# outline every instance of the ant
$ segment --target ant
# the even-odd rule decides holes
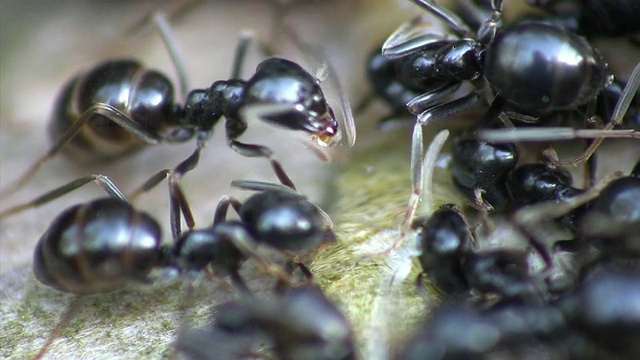
[[[265,270],[283,281],[289,281],[281,269],[273,267],[254,250],[257,244],[263,243],[274,249],[298,252],[315,248],[325,239],[332,238],[331,223],[324,212],[289,186],[251,181],[235,181],[233,186],[260,191],[242,203],[232,197],[224,197],[218,204],[212,225],[204,229],[193,230],[193,220],[186,199],[179,186],[173,187],[172,200],[180,204],[172,207],[172,217],[179,218],[180,209],[190,229],[177,236],[180,232],[172,221],[173,245],[161,245],[161,227],[153,218],[130,205],[122,193],[106,176],[90,175],[73,181],[49,192],[29,203],[24,208],[41,205],[93,181],[102,187],[110,196],[74,206],[64,211],[55,219],[35,247],[33,269],[37,280],[43,284],[60,291],[83,295],[117,291],[134,282],[151,282],[150,273],[157,268],[176,268],[187,273],[201,273],[205,271],[229,275],[236,289],[246,295],[251,293],[239,273],[242,264],[248,257],[257,259]],[[70,308],[36,357],[40,359],[59,332],[70,320],[74,309]],[[229,205],[240,214],[240,221],[226,220]],[[311,281],[312,275],[303,264],[298,264]]]
[[[279,359],[301,359],[346,360],[355,358],[355,350],[351,325],[344,315],[323,293],[317,286],[292,287],[276,293],[274,299],[242,299],[222,305],[217,309],[213,328],[206,330],[190,330],[179,333],[175,350],[191,359],[237,359],[252,355],[261,356],[250,352],[258,341],[265,338],[272,344],[274,356]]]
[[[159,72],[147,69],[139,61],[120,59],[107,61],[76,77],[64,87],[56,103],[50,132],[55,145],[12,185],[2,190],[3,196],[14,192],[26,183],[42,165],[64,150],[79,152],[93,159],[110,160],[132,152],[146,145],[162,142],[183,142],[195,136],[197,144],[195,152],[176,167],[173,173],[163,173],[177,178],[197,166],[201,152],[219,119],[224,115],[227,143],[232,149],[243,156],[268,158],[281,182],[292,188],[293,184],[270,149],[262,145],[243,143],[237,140],[246,130],[249,122],[258,119],[282,128],[304,131],[312,136],[320,146],[332,146],[345,141],[351,146],[355,143],[355,125],[344,94],[340,91],[343,116],[338,119],[327,102],[319,83],[326,74],[329,64],[319,70],[318,77],[314,77],[293,61],[272,56],[259,64],[254,75],[247,80],[240,79],[240,73],[248,47],[252,39],[251,34],[242,34],[236,49],[231,78],[214,82],[210,88],[192,90],[187,94],[183,107],[174,102],[173,86],[168,78]],[[185,94],[187,87],[184,72],[174,45],[168,40],[164,40],[180,76],[180,87]],[[133,195],[156,185],[163,177],[161,172]],[[159,26],[164,39],[170,38],[169,27]],[[270,53],[266,46],[261,44],[264,51]],[[165,19],[159,15],[154,19]]]
[[[419,241],[422,247],[419,259],[423,272],[417,279],[418,283],[425,274],[436,286],[440,290],[447,294],[454,295],[467,293],[471,290],[480,294],[496,294],[503,298],[510,299],[516,298],[535,299],[542,297],[534,277],[528,273],[527,253],[513,249],[473,250],[475,241],[470,226],[462,212],[457,206],[450,204],[442,206],[427,218],[417,218],[412,225],[415,229],[419,229]]]

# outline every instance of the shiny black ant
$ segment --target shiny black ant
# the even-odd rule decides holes
[[[176,351],[190,359],[237,359],[253,356],[261,357],[255,353],[257,343],[263,343],[265,339],[272,347],[273,354],[279,359],[349,360],[355,358],[355,349],[351,325],[342,312],[315,285],[289,288],[276,294],[273,299],[243,299],[224,304],[217,308],[213,328],[206,330],[190,330],[179,333],[176,343]]]
[[[291,187],[293,183],[286,174],[270,149],[260,145],[243,143],[237,140],[248,127],[248,122],[258,119],[279,127],[307,132],[322,146],[337,145],[341,140],[352,146],[355,140],[355,128],[350,110],[341,91],[342,115],[339,122],[319,85],[322,76],[326,76],[326,68],[319,69],[319,77],[314,77],[296,63],[287,59],[272,57],[263,61],[257,66],[255,74],[247,80],[240,79],[240,72],[252,35],[243,34],[237,46],[230,80],[215,81],[210,88],[193,90],[186,95],[184,107],[174,103],[173,86],[168,78],[159,72],[147,69],[136,60],[111,60],[97,66],[90,71],[71,80],[63,89],[56,103],[53,120],[49,127],[55,145],[11,186],[3,190],[4,195],[14,192],[31,178],[40,167],[63,149],[77,152],[94,159],[109,160],[134,151],[145,145],[163,142],[184,142],[195,135],[198,147],[193,154],[176,167],[171,175],[177,178],[194,168],[198,163],[201,151],[212,134],[213,128],[223,115],[226,120],[225,127],[228,146],[243,156],[268,158],[280,181]],[[181,89],[186,93],[187,85],[181,63],[176,59],[175,64],[180,75]],[[168,39],[166,43],[172,58],[177,59],[177,51]],[[156,174],[144,188],[152,187],[163,178]],[[169,32],[168,27],[160,27],[164,36]]]
[[[287,276],[281,269],[271,266],[254,248],[261,243],[278,250],[299,252],[317,247],[322,240],[331,238],[330,221],[325,213],[291,188],[284,185],[247,181],[235,182],[234,186],[260,191],[247,199],[244,204],[233,198],[225,197],[218,204],[211,227],[193,230],[193,220],[186,199],[179,186],[173,188],[172,201],[180,203],[172,208],[172,217],[179,218],[180,209],[190,229],[180,234],[172,220],[173,245],[161,245],[162,238],[160,225],[151,217],[130,205],[117,187],[104,175],[92,175],[76,180],[51,191],[28,203],[23,208],[41,205],[93,181],[102,187],[110,196],[74,206],[64,211],[55,219],[35,247],[33,268],[36,279],[45,285],[61,291],[83,295],[117,291],[134,282],[151,282],[151,271],[158,268],[174,268],[189,273],[200,273],[208,268],[219,274],[229,275],[236,288],[244,294],[252,294],[238,272],[246,258],[254,258],[260,261],[263,268],[283,281],[288,281]],[[73,309],[71,307],[36,357],[41,358],[62,327],[70,320]],[[230,205],[241,216],[239,221],[225,219]],[[301,264],[299,265],[311,280],[310,272]]]

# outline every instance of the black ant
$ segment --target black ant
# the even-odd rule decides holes
[[[331,239],[330,221],[325,213],[291,188],[284,185],[247,181],[234,182],[234,186],[260,191],[247,199],[244,205],[234,198],[224,197],[218,204],[211,227],[197,230],[192,229],[193,220],[186,199],[179,186],[173,187],[172,200],[180,204],[172,207],[172,217],[179,218],[180,208],[190,229],[181,234],[172,221],[173,245],[161,245],[161,227],[153,218],[130,205],[117,187],[104,175],[91,175],[71,182],[47,193],[23,206],[27,208],[41,205],[93,181],[100,185],[111,197],[98,199],[69,208],[55,219],[35,247],[33,268],[35,276],[40,282],[57,290],[83,295],[117,291],[134,282],[151,282],[150,273],[157,268],[173,268],[190,273],[210,269],[215,273],[229,275],[236,288],[244,294],[252,294],[238,272],[242,264],[249,257],[259,260],[264,269],[285,282],[288,276],[280,269],[273,267],[255,251],[256,244],[263,243],[277,250],[298,252],[315,248],[325,239]],[[70,319],[74,308],[70,308],[36,357],[41,357],[61,329]],[[225,220],[230,205],[240,214],[240,221]],[[311,281],[312,275],[304,265],[298,264]]]
[[[243,143],[236,139],[248,128],[248,122],[258,119],[279,127],[309,133],[322,146],[332,146],[342,141],[352,146],[355,140],[355,129],[351,113],[345,98],[340,90],[342,111],[341,124],[329,105],[319,84],[322,79],[314,77],[296,63],[287,59],[272,57],[261,62],[252,77],[247,80],[240,79],[240,71],[252,35],[243,34],[237,46],[230,80],[215,81],[210,88],[193,90],[186,97],[184,107],[174,103],[173,86],[168,78],[159,72],[146,69],[136,60],[111,60],[97,66],[90,71],[71,80],[64,88],[56,103],[53,120],[50,125],[54,146],[11,186],[3,190],[3,194],[12,193],[27,182],[41,166],[64,149],[79,152],[94,159],[112,159],[134,151],[145,145],[163,142],[183,142],[196,135],[197,150],[179,165],[171,175],[177,178],[194,168],[198,163],[201,151],[210,137],[214,127],[223,115],[226,120],[225,127],[228,146],[243,156],[268,158],[281,182],[292,188],[293,184],[269,148],[260,145]],[[181,79],[181,89],[185,92],[187,87],[183,68],[179,61],[174,61]],[[163,179],[160,174],[153,177],[143,188],[148,189]],[[166,44],[173,58],[177,58],[177,51],[168,39]],[[327,67],[318,71],[320,77],[326,76]],[[167,27],[160,27],[164,36],[169,31]]]
[[[424,274],[443,292],[450,295],[455,295],[467,293],[472,290],[480,294],[495,294],[506,299],[520,298],[527,299],[541,299],[540,286],[529,272],[526,252],[513,249],[474,250],[475,241],[470,226],[462,212],[457,206],[450,204],[442,206],[427,218],[416,219],[412,226],[420,231],[418,236],[421,248],[419,259]],[[421,280],[422,274],[417,280]]]
[[[213,328],[208,330],[190,330],[179,333],[175,350],[191,359],[241,359],[252,355],[259,356],[252,352],[259,340],[266,339],[272,345],[274,355],[279,359],[349,360],[355,358],[355,349],[351,325],[344,315],[323,293],[316,285],[289,288],[276,294],[273,299],[244,299],[224,304],[217,309]]]

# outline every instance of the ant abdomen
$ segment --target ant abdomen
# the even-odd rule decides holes
[[[161,229],[158,223],[147,214],[136,210],[129,203],[113,198],[104,198],[69,208],[56,218],[37,244],[34,254],[33,270],[36,278],[43,284],[61,291],[79,294],[103,293],[121,289],[132,281],[145,281],[152,268],[157,265],[161,255],[159,249],[161,238]]]
[[[150,133],[159,134],[174,123],[174,89],[169,79],[159,72],[145,68],[142,64],[134,60],[112,60],[99,65],[87,73],[76,77],[65,86],[56,102],[52,120],[49,126],[49,131],[54,143],[60,140],[67,130],[84,116],[89,116],[87,123],[64,149],[76,155],[90,156],[92,160],[99,159],[107,160],[124,155],[138,149],[146,144],[129,129],[114,121],[112,115],[108,118],[94,110],[96,104],[107,104],[118,110],[133,122]]]
[[[315,205],[308,200],[302,195],[293,192],[277,191],[265,191],[256,194],[247,199],[239,211],[240,218],[248,225],[248,230],[260,241],[279,249],[294,251],[316,248],[325,238],[325,220]]]

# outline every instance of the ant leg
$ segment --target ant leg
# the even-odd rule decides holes
[[[611,130],[622,123],[623,119],[627,112],[632,100],[636,94],[637,91],[640,86],[640,63],[638,63],[634,69],[614,109],[613,114],[609,123],[607,123],[603,129],[604,131]],[[593,141],[593,142],[582,155],[574,159],[561,163],[567,165],[574,165],[586,161],[598,148],[604,139],[604,137],[600,137]],[[637,138],[640,138],[640,134],[639,132]]]
[[[391,58],[397,58],[414,53],[435,42],[455,39],[446,36],[433,34],[433,32],[425,32],[423,28],[433,27],[434,25],[431,16],[427,17],[426,14],[421,14],[404,23],[391,34],[384,43],[382,47],[382,53],[384,57]],[[473,38],[474,32],[454,13],[445,8],[441,7],[431,0],[411,0],[417,5],[428,11],[429,15],[433,15],[441,20],[462,38]]]
[[[433,122],[437,120],[442,119],[463,111],[477,104],[481,97],[480,91],[472,91],[472,92],[456,100],[429,108],[420,113],[417,120],[419,124],[425,125]]]
[[[267,182],[248,180],[235,180],[230,183],[232,187],[238,188],[246,190],[261,191],[284,191],[297,193],[293,188],[285,184],[280,184]]]
[[[407,110],[413,115],[417,115],[421,113],[427,109],[432,107],[436,104],[440,103],[448,96],[452,94],[459,89],[462,83],[460,82],[447,87],[440,91],[422,94],[416,97],[409,101],[406,105]]]
[[[502,0],[492,0],[491,2],[492,12],[490,18],[485,20],[477,31],[475,39],[479,42],[483,44],[490,44],[493,40],[495,36],[497,29],[497,25],[501,18],[502,4]]]
[[[182,53],[178,48],[173,32],[167,19],[173,19],[185,13],[186,11],[191,9],[193,5],[201,0],[183,0],[173,2],[172,3],[173,6],[159,11],[153,10],[129,28],[126,32],[128,34],[137,33],[148,24],[152,22],[159,33],[176,71],[180,86],[180,93],[184,101],[189,89],[188,80],[186,73],[186,68],[182,57]]]
[[[173,238],[177,240],[181,232],[180,213],[182,213],[185,222],[190,229],[195,228],[195,222],[186,198],[182,189],[179,184],[179,182],[182,176],[196,167],[200,158],[202,147],[198,146],[193,154],[179,164],[173,169],[164,169],[154,175],[130,195],[131,199],[135,199],[141,194],[149,191],[159,184],[162,180],[167,179],[169,188],[170,208],[170,221]]]
[[[189,88],[188,79],[186,73],[186,68],[184,65],[184,61],[181,55],[182,53],[178,50],[177,43],[167,19],[166,15],[162,13],[156,13],[153,17],[153,21],[159,32],[165,46],[170,56],[175,69],[177,73],[180,86],[180,93],[183,100],[187,99],[187,95]]]
[[[479,129],[476,134],[476,138],[481,141],[496,143],[530,142],[549,141],[557,141],[579,139],[596,139],[589,148],[592,148],[596,141],[605,138],[627,138],[640,139],[640,132],[630,129],[615,130],[595,129],[576,129],[568,127],[545,127],[535,128],[530,128],[487,129]],[[588,148],[583,155],[573,160],[565,162],[560,162],[561,165],[571,165],[579,163],[588,159],[587,152],[592,152]]]
[[[258,261],[263,270],[275,278],[288,284],[290,284],[289,276],[281,267],[268,261],[254,249],[259,245],[256,240],[248,231],[244,226],[237,224],[224,227],[219,227],[218,230],[219,235],[224,239],[232,243],[235,248],[246,258],[252,258]],[[232,281],[235,285],[239,285],[242,290],[242,285],[236,284],[237,278],[235,280],[232,273]],[[239,274],[235,275],[239,278]]]
[[[98,174],[94,174],[79,178],[74,180],[66,184],[52,190],[30,201],[10,208],[0,213],[0,220],[31,208],[35,208],[44,205],[93,181],[103,189],[110,196],[119,199],[123,201],[127,201],[127,199],[114,183],[106,176]]]
[[[240,74],[242,69],[248,48],[250,44],[254,37],[253,33],[246,31],[242,31],[236,47],[232,68],[231,75],[232,79],[240,78]]]
[[[229,205],[231,205],[239,215],[239,210],[242,204],[235,198],[228,196],[223,196],[219,201],[215,212],[212,227],[226,220]]]
[[[192,170],[198,165],[202,149],[200,146],[189,157],[181,162],[173,169],[164,169],[154,175],[150,178],[141,186],[135,190],[129,195],[132,200],[135,200],[138,196],[155,188],[160,182],[168,177],[172,176],[180,179],[183,175]]]
[[[235,151],[241,155],[248,157],[264,157],[269,160],[276,175],[282,184],[295,190],[295,186],[292,181],[286,173],[279,161],[274,158],[272,150],[264,146],[253,144],[248,144],[242,143],[234,139],[229,138],[228,141],[229,146]]]
[[[78,309],[82,304],[84,297],[82,296],[78,296],[70,303],[65,313],[61,317],[60,322],[56,326],[51,332],[45,343],[37,354],[33,358],[34,360],[41,359],[45,354],[53,342],[59,335],[62,330],[66,328],[69,323],[74,316]]]
[[[470,37],[473,33],[462,19],[454,13],[445,8],[438,5],[432,0],[410,0],[427,11],[449,24],[453,30],[463,37]]]
[[[52,148],[43,156],[16,181],[11,185],[0,192],[0,197],[5,197],[13,193],[26,184],[44,164],[55,157],[61,150],[66,145],[73,139],[94,115],[100,115],[122,127],[143,141],[150,144],[157,144],[161,139],[159,136],[147,130],[141,125],[130,118],[124,113],[113,106],[103,103],[97,103],[88,108],[64,133],[56,142]]]

